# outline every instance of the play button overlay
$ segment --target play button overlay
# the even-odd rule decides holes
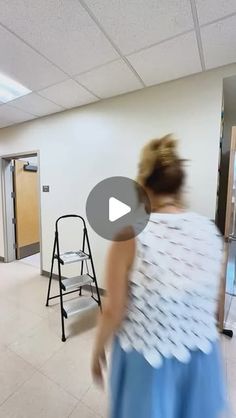
[[[101,237],[112,241],[130,239],[130,236],[122,233],[128,227],[132,227],[132,229],[128,228],[136,237],[145,228],[149,219],[150,203],[146,193],[137,182],[126,177],[117,176],[104,179],[95,186],[91,191],[87,199],[86,206],[86,213],[88,221],[93,230]]]
[[[113,222],[119,219],[130,212],[131,212],[131,207],[127,205],[119,200],[113,197],[112,196],[109,200],[109,221]]]

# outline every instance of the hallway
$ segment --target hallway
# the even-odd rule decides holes
[[[38,268],[25,264],[21,261],[8,264],[0,264],[0,358],[0,418],[7,418],[66,418],[106,418],[106,399],[102,392],[93,386],[90,374],[90,366],[91,346],[93,341],[96,312],[86,316],[84,321],[74,317],[66,322],[68,339],[66,343],[61,343],[61,336],[60,319],[58,306],[46,308],[45,301],[48,279],[38,275]],[[53,281],[53,288],[57,289],[57,282]]]
[[[93,342],[96,312],[85,316],[85,320],[79,320],[76,316],[66,322],[66,326],[68,339],[66,343],[61,343],[61,334],[59,308],[56,303],[49,308],[45,308],[45,301],[48,279],[38,275],[38,268],[21,262],[6,264],[0,263],[0,364],[0,418],[52,418],[106,418],[107,402],[106,396],[93,385],[90,374],[90,367],[91,347]],[[229,418],[236,417],[236,361],[235,357],[236,347],[236,297],[232,302],[227,324],[234,329],[235,335],[232,340],[222,337],[222,343],[224,359],[232,406],[235,414]],[[57,282],[53,280],[53,289],[57,292]]]

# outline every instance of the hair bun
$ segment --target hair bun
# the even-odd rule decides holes
[[[177,147],[177,141],[170,134],[158,139],[153,139],[143,148],[140,161],[139,168],[138,180],[141,184],[145,184],[145,180],[150,176],[154,169],[164,167],[171,166],[174,162],[178,160]]]

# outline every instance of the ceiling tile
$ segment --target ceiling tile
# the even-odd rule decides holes
[[[10,126],[14,124],[14,122],[5,122],[1,121],[1,118],[0,121],[0,128],[2,128]]]
[[[107,39],[82,6],[78,0],[42,0],[38,1],[26,0],[0,0],[0,4],[1,14],[0,21],[37,49],[70,75],[74,75],[92,68],[98,65],[104,64],[117,58],[117,54]]]
[[[80,82],[95,94],[102,98],[106,98],[121,94],[142,88],[142,84],[126,64],[121,60],[119,60],[108,64],[99,68],[90,71],[77,77],[78,81]]]
[[[66,108],[70,108],[87,104],[99,100],[95,96],[90,93],[85,89],[79,85],[76,81],[70,79],[61,83],[40,91],[39,94],[46,98],[50,99],[54,102]]]
[[[146,85],[152,85],[179,78],[190,74],[199,72],[201,71],[201,67],[197,44],[195,33],[191,32],[180,36],[172,40],[164,42],[155,46],[131,55],[128,58],[134,68],[143,80]]]
[[[212,24],[201,29],[201,35],[206,66],[207,69],[213,68],[236,62],[236,16],[233,16],[222,21]]]
[[[0,106],[0,127],[2,127],[10,125],[15,123],[19,123],[24,121],[33,119],[36,117],[32,115],[23,111],[4,104]]]
[[[58,112],[63,110],[65,109],[40,96],[35,93],[32,93],[17,99],[10,102],[10,106],[11,105],[19,109],[30,112],[36,116],[42,116]]]
[[[181,33],[194,27],[190,4],[190,0],[138,0],[134,1],[120,0],[84,0],[96,16],[111,38],[121,50],[123,54],[127,54]]]
[[[232,13],[236,13],[236,0],[195,0],[197,8],[199,20],[200,25],[208,23],[218,19],[220,19]]]
[[[25,86],[32,90],[42,89],[53,83],[61,81],[65,79],[66,75],[55,67],[11,33],[0,26],[0,71],[11,77]]]

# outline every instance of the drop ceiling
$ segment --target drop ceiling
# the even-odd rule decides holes
[[[0,128],[90,103],[103,99],[182,77],[231,63],[236,62],[236,0],[47,0],[0,0],[0,71],[32,90],[30,94],[0,105]]]

